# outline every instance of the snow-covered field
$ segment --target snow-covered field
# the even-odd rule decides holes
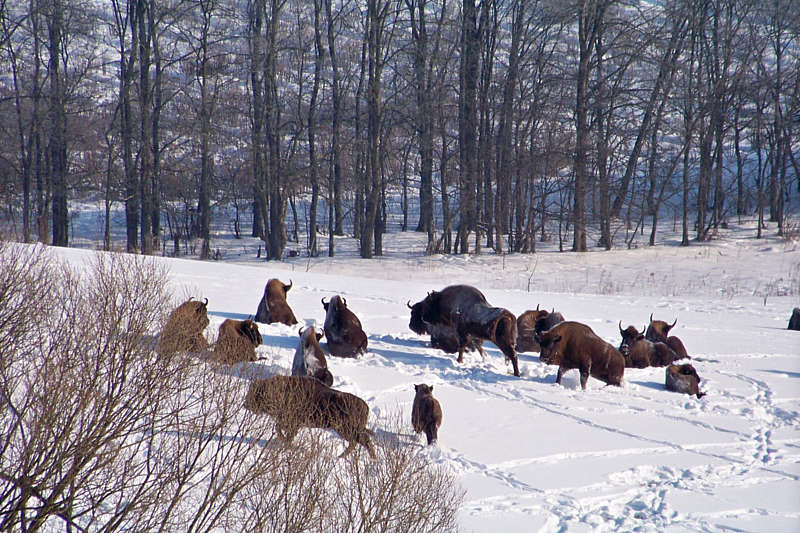
[[[659,246],[575,254],[556,252],[552,242],[533,255],[422,256],[419,233],[389,233],[384,258],[358,260],[350,240],[339,239],[336,259],[298,257],[278,264],[255,259],[256,240],[215,239],[211,249],[221,248],[222,261],[166,259],[177,296],[208,297],[211,322],[206,335],[213,339],[222,320],[254,315],[266,281],[273,276],[294,284],[287,300],[301,323],[321,326],[325,316],[320,300],[340,293],[360,319],[369,338],[368,352],[356,360],[327,358],[336,388],[360,395],[371,408],[370,422],[377,428],[401,411],[411,437],[410,415],[415,383],[431,384],[444,412],[438,447],[426,448],[422,436],[414,441],[420,452],[455,472],[467,494],[458,519],[463,531],[800,531],[800,332],[785,330],[792,308],[800,304],[800,245],[773,237],[755,241],[751,223],[725,229],[713,243],[680,248],[674,235],[668,233]],[[703,399],[664,391],[664,368],[626,369],[622,388],[608,386],[590,377],[587,391],[580,390],[577,371],[567,372],[561,386],[555,384],[556,367],[544,365],[533,352],[520,355],[521,378],[514,378],[500,351],[489,342],[485,361],[477,353],[466,354],[464,364],[430,346],[428,338],[410,332],[408,303],[453,283],[471,283],[483,291],[490,303],[519,314],[538,305],[562,312],[568,320],[582,321],[615,347],[619,344],[618,322],[643,327],[650,317],[679,322],[672,332],[683,340],[702,379]],[[258,349],[259,365],[290,372],[299,327],[260,324],[264,344]],[[58,254],[80,264],[93,252],[67,248]]]

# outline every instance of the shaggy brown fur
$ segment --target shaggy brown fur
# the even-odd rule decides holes
[[[324,334],[317,333],[314,327],[308,327],[299,331],[300,340],[293,360],[292,371],[292,376],[307,376],[316,378],[327,386],[332,386],[333,382],[333,376],[328,370],[326,358],[318,342]]]
[[[539,310],[537,305],[537,310],[530,310],[526,311],[517,318],[517,331],[518,331],[516,348],[518,352],[540,352],[540,346],[535,340],[536,333],[540,333],[549,329],[555,325],[565,320],[561,313],[553,311]]]
[[[330,429],[335,431],[350,444],[341,456],[347,456],[359,443],[369,450],[370,457],[375,458],[374,448],[366,427],[369,411],[367,404],[357,396],[330,388],[312,377],[286,376],[277,375],[270,378],[257,380],[251,383],[244,404],[246,408],[256,413],[265,413],[274,418],[278,434],[281,439],[291,442],[301,427]]]
[[[440,404],[432,395],[433,387],[425,384],[415,384],[415,396],[412,409],[412,425],[416,433],[425,432],[428,446],[438,441],[438,429],[441,425],[442,419],[442,412]]]
[[[329,353],[334,356],[345,357],[354,357],[366,352],[368,342],[359,320],[355,314],[348,309],[346,301],[337,294],[326,303],[322,298],[322,304],[326,312],[326,316],[324,324],[324,333],[327,340],[327,345]]]
[[[224,364],[233,364],[241,362],[251,362],[256,360],[255,348],[262,344],[262,338],[255,321],[248,319],[243,321],[231,319],[226,319],[220,326],[217,340],[214,351],[214,357],[217,362]]]
[[[578,368],[580,374],[581,387],[585,390],[587,381],[590,375],[610,385],[620,385],[624,372],[625,360],[618,350],[595,334],[589,326],[576,322],[567,321],[559,324],[537,336],[537,342],[541,345],[540,360],[545,363],[559,365],[556,383],[560,384],[564,371]]]
[[[287,285],[283,284],[280,280],[273,278],[268,281],[265,287],[264,294],[259,304],[255,318],[256,321],[269,324],[272,323],[282,323],[288,325],[298,324],[294,314],[287,302],[287,294],[292,286],[292,281]]]
[[[162,354],[181,352],[199,352],[208,349],[209,345],[203,333],[209,322],[207,311],[207,301],[198,301],[191,298],[177,307],[170,315],[166,324],[159,335],[158,344],[158,352]]]
[[[694,367],[690,364],[684,364],[680,365],[668,365],[665,372],[665,385],[666,389],[674,392],[696,395],[698,399],[706,394],[699,391],[699,384],[701,380]]]
[[[653,320],[652,312],[650,318],[650,322],[644,337],[652,342],[662,342],[666,344],[677,354],[679,359],[684,358],[690,358],[681,339],[675,336],[669,336],[669,331],[677,324],[677,317],[671,325],[664,321],[658,320]]]
[[[411,311],[410,329],[418,334],[431,333],[433,341],[448,352],[453,346],[453,334],[447,328],[452,328],[457,340],[458,362],[463,362],[463,351],[472,348],[481,348],[475,339],[491,340],[512,363],[515,376],[519,376],[518,360],[516,355],[517,325],[516,317],[506,309],[491,307],[482,293],[475,288],[467,285],[452,285],[439,292],[431,291],[426,298],[410,307]]]
[[[668,345],[662,342],[651,342],[632,325],[623,330],[620,323],[620,332],[622,339],[619,349],[625,359],[625,367],[644,368],[651,366],[657,367],[669,365],[680,358]]]

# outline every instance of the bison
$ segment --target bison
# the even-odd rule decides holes
[[[517,318],[517,328],[518,332],[516,348],[518,352],[539,352],[540,348],[534,339],[535,334],[549,329],[555,325],[565,320],[561,313],[554,311],[540,310],[538,305],[536,310],[530,310],[526,311]]]
[[[706,394],[699,391],[699,384],[701,380],[694,367],[690,364],[676,365],[672,364],[666,367],[665,376],[665,385],[666,389],[674,392],[696,395],[698,399]]]
[[[332,356],[346,357],[353,357],[362,354],[366,351],[368,342],[359,320],[355,314],[349,310],[345,299],[336,294],[327,304],[322,297],[322,304],[326,312],[326,316],[324,324],[324,334],[327,340],[328,350]]]
[[[251,362],[256,360],[256,347],[262,344],[262,338],[257,325],[251,318],[245,320],[226,319],[220,326],[217,340],[214,350],[214,359],[218,362],[224,364],[233,364],[243,362]]]
[[[333,376],[328,370],[325,356],[318,342],[323,335],[322,333],[317,333],[314,327],[308,327],[299,331],[300,341],[297,347],[294,358],[292,368],[292,376],[307,376],[315,378],[328,386],[332,386],[333,382]]]
[[[158,353],[165,354],[180,352],[198,352],[208,349],[209,345],[203,333],[209,322],[207,311],[208,300],[200,301],[191,298],[172,311],[166,324],[159,335],[158,342]]]
[[[787,329],[791,330],[800,331],[800,308],[796,307],[793,310]]]
[[[291,442],[301,427],[332,429],[348,442],[348,446],[340,457],[347,456],[359,444],[363,445],[374,460],[375,454],[369,431],[366,426],[369,412],[366,402],[357,396],[330,388],[314,378],[305,376],[286,376],[279,375],[264,379],[260,379],[251,383],[244,402],[244,407],[255,413],[264,413],[273,417],[278,435],[284,441]]]
[[[425,432],[428,446],[434,443],[438,440],[438,430],[442,421],[442,411],[439,402],[432,395],[433,387],[426,384],[414,384],[415,396],[412,409],[412,425],[416,433]]]
[[[274,278],[267,281],[263,296],[259,304],[255,318],[256,321],[269,324],[274,323],[282,323],[288,325],[298,324],[295,316],[288,304],[286,298],[288,292],[292,287],[292,281],[287,285],[283,284],[280,280]]]
[[[565,321],[536,336],[536,340],[541,347],[540,360],[545,363],[559,365],[556,383],[560,384],[564,371],[578,368],[580,375],[581,388],[585,390],[589,374],[607,384],[620,386],[625,366],[625,360],[618,350],[595,334],[590,327],[581,323],[569,321]]]
[[[682,342],[678,337],[672,336],[668,336],[669,331],[677,324],[677,317],[671,325],[664,321],[658,320],[653,320],[653,315],[651,312],[650,319],[650,323],[647,328],[645,335],[646,339],[652,342],[662,342],[668,345],[679,357],[679,359],[686,358],[690,358]]]
[[[475,288],[467,285],[452,285],[440,291],[433,291],[423,300],[413,305],[407,304],[411,311],[410,329],[418,334],[431,333],[432,344],[437,345],[448,352],[457,347],[459,363],[463,362],[463,352],[468,349],[477,349],[482,352],[481,339],[488,340],[494,343],[512,363],[515,376],[519,376],[518,361],[516,353],[517,329],[517,320],[507,309],[491,307],[482,293]]]
[[[644,368],[652,366],[657,367],[669,365],[680,358],[668,345],[662,342],[653,342],[646,339],[644,334],[640,332],[632,325],[623,330],[620,321],[619,328],[622,339],[619,349],[625,359],[625,367]]]

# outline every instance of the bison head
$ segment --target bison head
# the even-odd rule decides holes
[[[666,342],[669,332],[677,323],[677,317],[671,325],[664,321],[660,320],[653,320],[653,315],[651,312],[650,318],[650,322],[646,332],[646,338],[654,342]]]
[[[551,331],[547,331],[540,334],[536,334],[534,338],[540,346],[540,360],[545,363],[548,364],[560,365],[562,356],[561,349],[562,336]]]
[[[409,301],[407,305],[411,311],[411,316],[409,324],[409,328],[417,334],[425,334],[430,332],[423,319],[423,315],[427,304],[427,297],[426,299],[416,303],[412,306]]]
[[[262,344],[262,338],[260,333],[256,324],[251,317],[243,321],[241,325],[241,334],[245,337],[252,342],[253,346],[258,346]]]
[[[621,320],[619,323],[619,328],[622,339],[619,349],[623,356],[628,356],[633,345],[640,340],[645,338],[643,333],[640,333],[632,324],[623,330],[621,326]]]
[[[428,395],[432,394],[433,389],[433,385],[421,384],[415,384],[414,386],[416,394],[419,395]]]

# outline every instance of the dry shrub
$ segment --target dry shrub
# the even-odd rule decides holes
[[[336,457],[342,442],[329,431],[303,429],[290,446],[276,438],[272,419],[243,409],[247,382],[235,376],[225,375],[181,353],[156,354],[156,336],[171,307],[166,288],[167,272],[154,260],[129,255],[99,254],[93,263],[82,270],[71,269],[42,247],[0,244],[0,445],[0,530],[211,531],[454,531],[455,513],[463,496],[450,473],[429,464],[417,450],[392,444],[379,447],[377,461],[371,461],[361,449],[344,461]]]

